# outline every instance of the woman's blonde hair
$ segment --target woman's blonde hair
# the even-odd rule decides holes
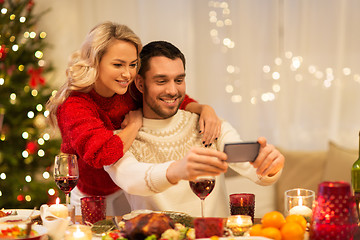
[[[123,40],[131,43],[137,48],[138,61],[140,64],[139,55],[142,48],[142,44],[138,36],[127,26],[111,22],[104,22],[94,27],[88,34],[80,49],[72,54],[67,67],[66,72],[67,81],[59,89],[55,95],[50,98],[47,104],[47,108],[49,111],[49,121],[52,126],[56,126],[56,113],[59,105],[61,105],[71,93],[72,91],[89,92],[93,87],[95,82],[98,77],[98,68],[102,58],[110,44],[115,40]]]

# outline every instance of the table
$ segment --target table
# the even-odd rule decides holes
[[[359,222],[359,227],[357,232],[355,234],[353,240],[360,240],[360,224]],[[82,224],[82,217],[78,215],[76,216],[75,217],[75,221]],[[261,222],[261,218],[255,218],[254,220],[254,224],[260,224]],[[118,222],[121,221],[122,217],[120,216],[116,216],[116,219]],[[100,240],[101,238],[102,237],[98,237],[94,236],[93,239],[94,240]],[[106,219],[110,220],[114,217],[112,216],[107,216]]]

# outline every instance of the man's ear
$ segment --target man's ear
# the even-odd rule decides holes
[[[143,94],[144,92],[144,81],[143,77],[142,77],[138,74],[137,74],[134,81],[135,81],[135,84],[138,90]]]

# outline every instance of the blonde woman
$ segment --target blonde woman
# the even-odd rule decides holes
[[[67,81],[49,101],[47,106],[50,113],[50,123],[54,126],[58,126],[62,136],[61,152],[76,154],[78,158],[80,176],[76,187],[71,194],[71,204],[76,205],[76,213],[80,215],[80,198],[86,196],[93,195],[106,197],[107,215],[118,216],[129,212],[130,208],[122,191],[111,179],[102,166],[114,164],[130,147],[142,125],[142,113],[139,102],[135,101],[136,89],[132,84],[138,70],[140,63],[139,55],[142,48],[142,43],[136,34],[125,25],[109,22],[104,22],[94,27],[88,34],[80,49],[72,55],[66,73]],[[203,145],[210,145],[218,137],[220,130],[220,121],[211,107],[199,104],[192,99],[186,96],[180,108],[200,114],[200,129],[203,134]],[[178,99],[173,100],[163,99],[170,105]],[[114,130],[121,128],[122,130],[114,135]]]

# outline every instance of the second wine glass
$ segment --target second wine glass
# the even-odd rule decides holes
[[[201,202],[201,216],[204,217],[204,201],[207,196],[211,193],[214,188],[215,184],[215,177],[211,176],[202,176],[193,181],[189,181],[190,186],[193,192],[200,198]]]
[[[66,203],[68,206],[70,202],[69,198],[69,195],[71,191],[76,185],[78,181],[79,175],[79,173],[77,159],[76,155],[72,154],[67,154],[64,153],[60,154],[55,157],[54,170],[54,176],[56,185],[65,193],[66,197]]]

